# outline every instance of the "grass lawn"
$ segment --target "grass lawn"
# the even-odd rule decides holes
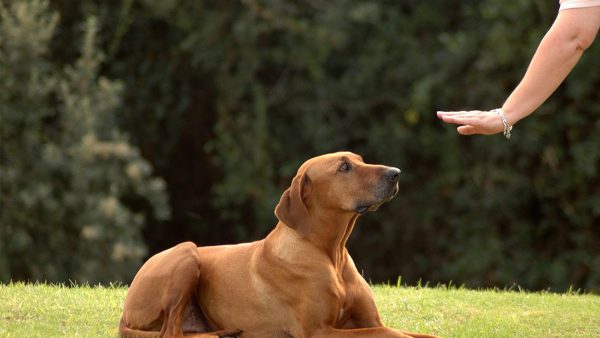
[[[477,291],[458,288],[424,288],[385,286],[373,286],[380,313],[388,326],[419,332],[431,333],[446,337],[600,337],[600,296],[585,294],[563,294],[502,291]],[[0,337],[117,337],[117,327],[126,291],[123,287],[70,287],[39,284],[0,284]]]

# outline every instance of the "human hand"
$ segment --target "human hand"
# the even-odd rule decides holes
[[[475,110],[473,111],[453,111],[449,112],[441,111],[437,111],[437,117],[445,121],[443,122],[461,125],[457,129],[458,133],[462,135],[472,135],[476,134],[489,135],[499,133],[504,131],[504,126],[501,119],[499,118],[498,114],[493,111],[483,111]]]

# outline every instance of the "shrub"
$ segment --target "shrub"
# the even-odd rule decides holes
[[[116,114],[122,112],[121,103],[122,84],[97,75],[103,54],[96,47],[97,22],[92,16],[85,22],[80,56],[73,64],[62,67],[49,56],[49,47],[58,23],[58,13],[49,10],[47,1],[16,1],[0,8],[0,39],[2,46],[0,57],[1,98],[0,131],[2,138],[0,190],[1,213],[0,218],[0,279],[63,281],[69,279],[78,281],[99,282],[129,279],[147,252],[141,234],[147,215],[163,220],[169,217],[164,180],[152,176],[152,165],[142,158],[138,149],[129,143],[127,135],[115,126]]]

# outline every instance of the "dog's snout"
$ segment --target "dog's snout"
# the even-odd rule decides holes
[[[386,171],[385,175],[388,180],[394,183],[398,182],[400,176],[401,170],[397,168],[391,168]]]

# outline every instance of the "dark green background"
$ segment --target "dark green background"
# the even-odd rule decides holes
[[[1,279],[87,280],[92,282],[129,281],[145,256],[187,239],[203,246],[260,239],[277,223],[272,210],[300,164],[314,155],[346,149],[363,155],[366,160],[402,168],[401,191],[392,202],[361,219],[348,245],[351,253],[367,280],[395,282],[400,274],[404,282],[452,283],[476,287],[519,285],[529,289],[565,290],[571,286],[597,292],[600,287],[600,43],[594,43],[562,86],[536,113],[515,127],[510,142],[499,136],[462,137],[435,118],[435,110],[490,109],[500,106],[522,76],[538,44],[558,13],[558,1],[451,1],[447,0],[415,1],[187,1],[181,0],[51,1],[44,13],[56,12],[59,17],[53,36],[47,39],[47,52],[39,54],[31,65],[64,80],[65,70],[80,59],[87,18],[94,17],[97,29],[95,51],[103,61],[88,74],[99,89],[107,78],[119,90],[106,95],[117,98],[115,105],[103,110],[96,104],[89,105],[90,113],[109,117],[106,122],[153,168],[146,181],[162,177],[167,184],[146,194],[123,172],[126,166],[98,159],[90,168],[113,168],[92,175],[89,182],[76,196],[116,196],[127,214],[141,216],[138,227],[108,226],[102,215],[77,220],[78,212],[94,206],[71,204],[62,208],[34,207],[15,198],[25,187],[38,189],[40,179],[55,192],[39,200],[63,199],[78,171],[56,176],[45,162],[28,157],[21,143],[42,144],[54,141],[60,150],[82,140],[74,136],[65,142],[63,126],[77,124],[65,114],[66,101],[52,84],[35,101],[23,94],[36,81],[15,75],[13,90],[2,80],[2,166],[16,166],[14,177],[1,181]],[[145,249],[125,260],[116,260],[114,245],[127,230],[131,242]],[[102,235],[102,246],[80,236],[85,222],[94,222]],[[9,62],[4,51],[1,70],[10,74],[23,59]],[[114,140],[117,134],[97,131],[98,139]],[[47,112],[44,118],[26,118],[41,109]],[[121,264],[118,272],[101,268],[109,264]],[[74,210],[61,216],[55,213],[68,207]],[[28,126],[10,131],[17,122]],[[87,246],[93,246],[99,251],[87,254]],[[61,238],[49,249],[49,239]],[[93,97],[94,90],[76,97]],[[33,163],[39,173],[27,172]],[[28,239],[18,246],[15,238]],[[33,37],[40,34],[27,27]]]

